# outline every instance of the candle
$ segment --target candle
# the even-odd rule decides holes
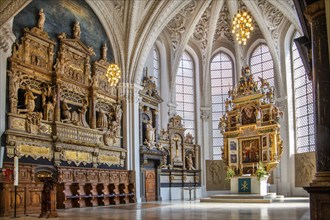
[[[18,186],[18,165],[19,167],[18,162],[18,158],[16,155],[14,158],[14,186]]]

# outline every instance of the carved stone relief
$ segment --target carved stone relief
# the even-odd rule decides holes
[[[207,42],[209,27],[209,20],[211,12],[211,3],[209,6],[204,12],[201,18],[197,24],[195,28],[195,31],[192,38],[199,42],[200,46],[202,50],[203,60],[205,60],[207,44],[209,42]]]
[[[209,191],[222,190],[226,190],[230,189],[230,187],[229,182],[225,181],[226,176],[226,172],[225,167],[226,169],[226,164],[221,160],[206,160],[206,190]]]
[[[173,51],[176,51],[177,48],[180,43],[182,34],[186,30],[185,25],[188,20],[189,22],[189,15],[191,15],[193,13],[196,6],[196,4],[195,0],[192,0],[191,3],[190,3],[184,8],[170,21],[166,27],[169,30],[172,41],[172,45]]]
[[[313,179],[316,172],[316,167],[315,152],[309,152],[307,153],[303,153],[295,154],[295,185],[296,187],[300,187],[309,186]]]
[[[275,40],[276,44],[276,48],[278,45],[278,39],[279,37],[278,28],[281,24],[284,19],[284,16],[282,12],[266,0],[257,0],[257,4],[260,8],[262,12],[264,20],[268,28],[271,33],[272,37]]]
[[[114,7],[117,11],[120,16],[123,17],[124,7],[124,5],[125,1],[121,0],[113,0],[111,1],[114,6]]]
[[[230,42],[234,42],[234,39],[232,35],[231,26],[231,21],[229,13],[227,4],[225,2],[221,10],[219,17],[217,21],[216,29],[213,40],[214,42],[221,38],[223,38],[229,41]]]

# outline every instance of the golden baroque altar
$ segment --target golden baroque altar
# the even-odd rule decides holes
[[[262,163],[268,173],[276,167],[279,162],[283,150],[282,141],[280,135],[280,129],[279,120],[283,113],[279,109],[274,103],[274,87],[269,84],[265,79],[259,77],[260,82],[255,81],[249,67],[244,67],[242,70],[242,75],[237,86],[228,92],[229,96],[225,103],[225,113],[220,119],[219,128],[224,138],[224,142],[222,152],[222,157],[227,166],[235,172],[235,175],[250,174],[254,175],[260,162]]]

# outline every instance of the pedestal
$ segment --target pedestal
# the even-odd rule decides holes
[[[267,182],[268,176],[267,176],[260,178],[260,182],[256,176],[240,176],[238,177],[232,177],[230,181],[230,187],[231,193],[236,194],[257,194],[262,196],[267,195]]]

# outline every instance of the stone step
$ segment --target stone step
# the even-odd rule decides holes
[[[226,198],[228,199],[212,198],[204,198],[200,199],[200,202],[218,203],[272,203],[273,199],[247,199],[249,198],[234,199]]]
[[[250,194],[240,195],[234,194],[232,195],[214,195],[209,197],[212,199],[263,199],[266,197],[264,196],[263,196],[255,194]]]
[[[225,194],[213,195],[208,198],[203,198],[200,200],[201,202],[228,203],[270,203],[272,202],[284,200],[284,196],[282,195],[276,195],[276,193],[269,193],[266,195],[262,196],[258,194]]]

